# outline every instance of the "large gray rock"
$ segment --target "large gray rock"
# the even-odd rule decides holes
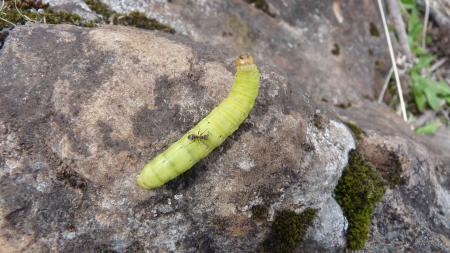
[[[233,80],[233,56],[177,36],[143,30],[109,26],[93,29],[70,26],[29,25],[15,28],[8,37],[5,46],[0,52],[0,159],[0,199],[1,245],[6,251],[45,252],[51,251],[70,252],[114,251],[121,252],[147,251],[152,252],[194,252],[215,250],[219,252],[248,252],[256,250],[269,233],[270,223],[277,210],[288,209],[300,212],[308,207],[318,209],[318,216],[307,235],[311,249],[335,250],[344,247],[346,221],[332,194],[347,160],[347,152],[355,146],[351,132],[341,123],[326,118],[303,92],[293,89],[287,80],[263,64],[260,94],[252,112],[241,128],[218,149],[188,172],[159,189],[150,192],[136,187],[136,176],[145,163],[178,138],[204,116],[225,97]],[[267,206],[268,216],[263,222],[252,217],[252,207],[258,205]]]
[[[206,43],[237,53],[251,51],[258,60],[285,74],[294,87],[310,93],[317,101],[326,100],[330,105],[338,104],[357,103],[361,96],[374,97],[373,91],[382,87],[373,87],[374,80],[382,81],[385,77],[383,70],[389,71],[389,59],[376,5],[370,1],[341,1],[343,22],[339,23],[332,10],[332,2],[311,0],[303,1],[290,0],[278,1],[265,0],[270,4],[271,11],[276,14],[274,18],[244,1],[234,1],[212,0],[205,1],[189,0],[156,1],[146,0],[101,0],[117,12],[124,13],[135,11],[141,11],[163,23],[168,24],[181,34],[186,35],[195,41]],[[63,6],[66,0],[47,0],[53,6]],[[84,3],[80,0],[75,0],[81,7]]]
[[[361,135],[358,147],[365,157],[377,166],[387,179],[398,178],[375,213],[371,234],[366,250],[376,252],[412,250],[419,252],[439,251],[450,252],[450,137],[448,129],[442,129],[436,136],[422,137],[414,134],[398,115],[384,105],[375,102],[390,66],[390,61],[376,1],[321,1],[309,0],[301,1],[287,0],[283,1],[267,0],[271,12],[276,14],[275,18],[242,1],[178,1],[104,0],[115,10],[121,12],[139,10],[168,24],[197,41],[208,43],[236,52],[251,50],[256,55],[257,59],[285,74],[293,90],[309,94],[312,101],[329,111],[334,111],[335,117],[354,122],[366,133]],[[432,9],[445,13],[448,0],[432,0]]]
[[[195,59],[192,70],[187,71],[188,80],[183,76],[175,78],[165,74],[165,67],[155,68],[143,68],[144,61],[130,60],[129,68],[138,61],[141,72],[134,74],[133,78],[151,75],[148,71],[158,71],[168,76],[167,81],[170,85],[162,85],[163,81],[157,82],[149,78],[145,79],[149,86],[153,82],[161,84],[159,90],[166,90],[166,95],[162,96],[150,103],[148,99],[143,99],[150,106],[164,105],[140,113],[149,124],[154,124],[154,128],[136,128],[132,133],[138,137],[131,137],[117,129],[124,129],[116,118],[109,116],[118,114],[114,108],[105,113],[107,116],[96,117],[93,111],[83,118],[92,123],[81,125],[71,120],[82,116],[71,116],[80,114],[79,103],[83,104],[86,99],[94,100],[91,90],[95,88],[96,84],[118,72],[110,69],[110,73],[106,74],[107,69],[99,71],[91,65],[109,65],[109,62],[119,62],[124,60],[120,58],[114,61],[107,57],[114,57],[115,53],[102,54],[91,56],[93,60],[78,66],[79,70],[87,73],[82,75],[86,79],[74,78],[69,84],[77,83],[85,88],[77,89],[68,95],[72,102],[64,106],[69,107],[74,105],[75,109],[65,109],[70,113],[68,118],[62,117],[57,126],[64,124],[70,124],[69,137],[58,141],[74,143],[61,148],[69,151],[62,153],[70,159],[70,163],[64,163],[74,171],[78,171],[86,179],[79,182],[76,177],[70,177],[71,173],[66,173],[72,180],[65,180],[72,185],[88,185],[89,180],[100,182],[105,178],[106,170],[116,170],[108,165],[110,157],[96,154],[90,164],[71,166],[73,162],[86,162],[91,154],[84,150],[100,152],[103,146],[99,147],[95,146],[83,147],[84,143],[94,142],[100,136],[116,150],[131,154],[128,160],[141,162],[153,156],[178,137],[204,115],[225,95],[227,89],[216,89],[222,82],[229,85],[232,79],[230,62],[236,53],[244,51],[250,51],[255,55],[259,64],[263,65],[263,79],[267,89],[273,85],[267,86],[268,80],[284,87],[285,94],[281,92],[263,94],[259,97],[260,105],[271,105],[263,108],[257,106],[248,121],[253,124],[248,135],[238,133],[229,143],[225,144],[225,154],[220,149],[200,165],[200,169],[194,169],[172,186],[185,185],[189,178],[195,178],[188,188],[201,185],[198,181],[209,179],[213,175],[208,173],[223,173],[216,168],[228,163],[223,157],[239,143],[247,145],[255,142],[253,135],[256,131],[257,136],[271,137],[280,131],[284,131],[287,126],[279,127],[288,121],[273,121],[279,122],[276,129],[271,126],[269,130],[261,133],[254,128],[264,128],[271,123],[267,118],[262,122],[255,114],[262,113],[277,117],[281,117],[270,108],[283,108],[282,111],[291,113],[298,112],[305,125],[299,128],[304,130],[304,138],[313,142],[317,135],[324,134],[323,131],[334,131],[317,129],[308,122],[317,109],[311,102],[320,107],[323,118],[338,118],[354,122],[365,132],[358,136],[358,148],[392,183],[383,200],[375,210],[369,239],[365,250],[371,252],[400,252],[408,250],[414,252],[449,252],[450,244],[449,204],[450,188],[449,178],[450,164],[450,136],[444,131],[433,137],[421,137],[414,135],[406,124],[402,122],[401,118],[387,107],[374,102],[378,95],[390,64],[384,36],[381,29],[378,10],[375,1],[316,1],[312,0],[298,1],[289,0],[279,1],[268,0],[271,12],[277,14],[274,18],[242,1],[223,1],[219,0],[201,1],[186,1],[114,0],[103,1],[109,4],[115,11],[126,12],[137,10],[145,12],[148,16],[156,18],[163,23],[167,23],[176,29],[178,33],[186,35],[191,39],[203,44],[195,44],[181,37],[160,35],[193,50]],[[314,222],[314,227],[308,231],[306,243],[302,247],[307,249],[324,251],[324,249],[331,251],[337,245],[341,246],[344,239],[342,230],[346,225],[340,210],[329,196],[328,188],[333,186],[332,181],[324,181],[328,183],[321,190],[312,186],[294,198],[287,199],[286,203],[297,203],[298,199],[307,203],[305,207],[309,205],[319,207],[319,216]],[[198,229],[198,222],[196,226],[192,231],[199,231],[192,239],[197,245],[201,245],[205,250],[210,242],[212,247],[235,244],[242,238],[226,239],[224,233],[221,237],[217,235],[219,227],[215,231]],[[214,99],[205,96],[202,90],[195,87],[188,91],[190,95],[183,96],[179,95],[175,85],[184,80],[195,83],[206,78],[198,78],[198,68],[204,68],[204,73],[208,73],[209,78],[216,80],[204,85],[211,88],[210,94]],[[276,155],[270,156],[262,153],[267,159],[274,161],[269,163],[257,163],[255,159],[249,160],[244,158],[238,153],[247,149],[247,147],[239,150],[233,158],[227,161],[234,163],[234,167],[252,171],[251,166],[261,166],[265,168],[264,164],[276,167],[283,163],[279,159],[290,160],[283,156]],[[47,57],[46,55],[68,54],[67,50],[77,56],[79,51],[61,44],[62,49],[54,51],[51,46],[42,52],[34,49],[33,54],[25,54],[23,62],[27,63],[36,58],[28,57],[39,52],[38,63],[29,68],[35,69],[42,66],[42,62],[39,57]],[[94,234],[87,231],[80,240],[86,244],[106,245],[110,247],[109,242],[114,242],[112,229],[102,233],[98,240],[94,240]],[[225,83],[223,75],[209,72],[211,67],[207,67],[202,61],[215,62],[221,67],[224,62],[227,69],[222,71],[229,74]],[[267,230],[266,224],[257,228],[260,233],[255,233],[252,243],[247,249],[251,248],[262,240]],[[158,196],[164,200],[172,196],[171,205],[175,202],[175,196],[179,197],[177,188],[170,193],[165,187]],[[285,172],[282,180],[275,176],[273,180],[266,177],[260,180],[269,182],[264,188],[273,190],[277,182],[286,180],[287,176]],[[252,199],[250,206],[264,201],[271,206],[271,214],[280,207],[274,200],[260,199]],[[317,157],[318,153],[312,157],[305,156],[303,151],[294,159],[302,159],[313,163],[320,162],[323,157]],[[299,179],[291,178],[294,185],[304,178],[309,182],[320,182],[321,178],[313,178],[302,173]],[[327,164],[332,164],[326,158],[321,170],[326,170],[325,174],[317,173],[317,177],[327,177],[331,171]],[[132,104],[141,101],[132,97],[129,102],[124,103],[120,110],[131,110]],[[87,165],[94,166],[104,163],[99,168],[104,172],[92,172],[84,171]],[[211,44],[219,48],[225,49],[228,53],[220,54],[215,50],[206,49],[205,44]],[[102,125],[94,122],[97,117],[111,126],[103,128],[108,134],[101,134]],[[285,198],[284,194],[263,194],[263,190],[256,193],[269,196],[279,202],[281,197]],[[239,219],[232,215],[233,223],[216,223],[212,224],[226,224],[226,227],[236,227]],[[56,79],[51,75],[58,75],[62,71],[58,69],[55,74],[49,67],[48,71],[40,70],[51,78]],[[103,194],[96,192],[89,200],[95,204]],[[341,7],[336,16],[333,10],[333,2],[341,3]],[[78,5],[77,9],[83,9],[83,1],[73,1],[73,5]],[[42,39],[39,35],[25,47],[28,47]],[[227,198],[228,202],[233,204],[238,211],[236,198],[232,201]],[[54,5],[68,1],[54,0],[49,0]],[[83,156],[74,159],[76,152],[85,152]],[[165,231],[172,230],[171,223],[166,223]],[[276,101],[267,96],[281,94]],[[308,195],[318,199],[319,205],[315,204]],[[113,161],[122,161],[120,155],[115,155]],[[303,210],[303,206],[299,208],[295,205],[289,207],[299,211]],[[18,75],[23,72],[11,71],[8,75]],[[124,80],[134,80],[128,77],[117,80],[119,84]],[[328,129],[335,124],[332,120],[324,129]],[[135,164],[134,174],[138,171],[141,164]],[[149,245],[136,240],[139,247]],[[150,56],[139,53],[136,59]],[[240,228],[254,227],[245,224],[239,224]],[[71,233],[71,237],[80,239],[79,234]],[[120,72],[125,74],[134,73],[127,69]],[[335,137],[342,143],[347,137]],[[132,144],[133,138],[138,139],[139,145]],[[133,120],[123,120],[129,125],[133,125]],[[33,137],[40,138],[40,134],[33,134],[26,139]],[[186,209],[177,209],[172,215],[177,214]],[[97,102],[112,106],[113,102]],[[18,147],[17,150],[30,150],[23,144],[25,148]],[[29,217],[25,215],[20,216],[22,211],[18,211],[16,216],[23,217]],[[87,52],[95,46],[85,46]],[[130,177],[128,188],[134,183]],[[28,113],[24,115],[38,116],[39,114]],[[322,144],[315,146],[317,153],[320,148]],[[290,145],[280,144],[284,147],[283,152]],[[277,148],[270,147],[271,152],[276,152]],[[164,98],[170,95],[175,97],[168,100]],[[6,143],[11,143],[14,138],[10,137]],[[121,46],[117,46],[117,50],[126,50]],[[214,202],[220,202],[224,198],[217,198]],[[176,249],[184,250],[186,246],[180,246]],[[203,201],[207,201],[204,196],[198,195]],[[117,200],[116,204],[128,205]],[[110,45],[112,40],[101,44]],[[9,64],[14,61],[8,60],[2,60]],[[157,207],[164,211],[167,206]],[[185,61],[177,58],[183,66]],[[136,92],[142,96],[149,93]],[[309,145],[306,141],[304,148],[308,149]],[[152,233],[147,238],[156,238]],[[127,93],[119,91],[121,97]],[[238,185],[242,185],[246,181],[239,181]],[[18,227],[24,224],[16,221]],[[176,75],[179,71],[174,71],[171,75]],[[166,103],[172,103],[172,107],[168,107]],[[86,192],[82,196],[92,196]],[[31,76],[27,78],[34,80],[35,76]],[[340,169],[332,171],[339,174]],[[27,100],[17,101],[24,104]],[[187,202],[194,201],[192,196]],[[243,154],[255,154],[251,151]],[[153,202],[149,201],[149,206],[153,206]],[[185,102],[189,107],[182,107]],[[111,148],[106,148],[111,155]],[[286,140],[295,141],[284,136]],[[59,63],[54,66],[65,66]],[[16,131],[8,130],[7,134]],[[81,203],[88,201],[82,198]],[[156,215],[160,215],[160,211],[156,211]],[[89,40],[82,37],[81,41]],[[12,42],[8,47],[14,47]],[[43,82],[38,85],[43,85],[48,82]],[[141,121],[136,115],[136,121]],[[34,121],[28,124],[36,125]],[[11,40],[17,36],[13,34]],[[125,46],[132,42],[125,42]],[[94,50],[91,54],[98,54]],[[138,152],[132,150],[137,147]],[[334,180],[335,175],[329,177]],[[301,186],[308,185],[302,182]],[[34,72],[23,70],[27,73]],[[41,127],[46,130],[51,128]],[[107,90],[107,93],[115,90]],[[46,117],[42,121],[47,122]],[[166,122],[160,124],[154,122]],[[196,202],[187,204],[199,204]],[[155,49],[158,53],[163,52]],[[19,198],[16,202],[21,203]],[[154,241],[159,243],[158,238]],[[98,130],[87,130],[94,128]],[[69,69],[70,73],[75,72]],[[243,240],[243,244],[248,242]],[[323,239],[328,240],[319,242]],[[79,150],[75,152],[70,150]]]
[[[185,34],[195,40],[226,48],[231,52],[252,51],[260,61],[285,74],[293,91],[311,94],[310,99],[322,107],[332,111],[335,105],[335,116],[355,123],[366,133],[360,136],[360,151],[384,173],[386,178],[398,177],[400,183],[393,184],[375,214],[370,239],[365,250],[377,252],[410,250],[419,252],[442,251],[448,252],[450,245],[450,137],[447,129],[442,129],[435,137],[417,137],[397,115],[384,105],[375,103],[390,65],[387,48],[376,1],[319,1],[311,0],[299,1],[289,0],[281,1],[267,0],[271,12],[276,14],[275,18],[242,1],[175,1],[105,0],[115,11],[124,12],[138,10],[174,27],[180,33]],[[445,6],[448,0],[431,1],[433,10],[437,10],[436,6]],[[339,8],[332,4],[340,3]]]

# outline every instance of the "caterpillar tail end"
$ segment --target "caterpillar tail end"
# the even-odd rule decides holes
[[[140,188],[147,189],[153,189],[161,187],[163,185],[159,180],[155,180],[155,179],[156,178],[152,177],[145,178],[145,175],[142,173],[137,176],[137,184]]]

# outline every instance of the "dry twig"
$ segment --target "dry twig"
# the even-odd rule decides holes
[[[441,59],[436,62],[429,68],[428,73],[430,74],[437,70],[438,69],[446,62],[447,58],[443,58]]]
[[[398,0],[387,0],[388,8],[389,6],[390,15],[392,18],[397,36],[398,36],[399,43],[401,47],[403,52],[406,56],[408,62],[411,62],[413,58],[413,55],[409,46],[408,35],[406,34],[406,30],[405,25],[403,21]]]
[[[429,4],[429,0],[425,0],[425,9],[424,24],[422,34],[422,47],[425,48],[426,48],[426,41],[427,29],[429,20],[430,8]]]
[[[378,98],[378,103],[382,103],[388,86],[389,84],[389,82],[392,77],[393,71],[393,67],[391,67],[388,74],[385,79],[383,87]]]

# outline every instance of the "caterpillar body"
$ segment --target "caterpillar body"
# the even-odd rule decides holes
[[[174,143],[166,150],[147,163],[137,177],[137,182],[140,187],[147,189],[157,188],[188,170],[195,164],[206,156],[217,147],[225,141],[225,139],[238,129],[240,125],[248,116],[254,105],[259,89],[259,84],[260,74],[252,58],[249,54],[245,54],[238,57],[236,61],[236,69],[235,80],[227,97],[193,128],[189,131],[180,139]],[[206,136],[198,139],[200,131],[209,133]]]

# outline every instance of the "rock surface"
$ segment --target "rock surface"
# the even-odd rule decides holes
[[[422,137],[414,135],[395,113],[385,106],[375,102],[390,64],[375,1],[342,1],[338,11],[327,1],[267,1],[274,18],[242,1],[121,1],[105,1],[117,12],[141,11],[173,27],[199,44],[182,37],[127,29],[103,28],[99,31],[68,27],[32,27],[15,29],[0,55],[1,71],[2,91],[0,116],[1,151],[0,164],[2,171],[1,186],[2,223],[6,227],[0,240],[13,249],[31,245],[37,249],[73,249],[82,245],[90,249],[106,248],[122,252],[135,249],[189,251],[216,249],[243,251],[255,249],[265,236],[274,211],[284,207],[300,211],[307,207],[319,208],[319,214],[300,249],[333,251],[343,246],[346,222],[331,195],[346,159],[346,151],[354,145],[346,130],[335,119],[355,122],[364,132],[357,136],[359,149],[392,184],[375,212],[370,237],[365,250],[369,252],[449,252],[450,244],[450,136]],[[135,189],[133,177],[145,161],[158,153],[208,112],[226,93],[232,80],[232,55],[243,51],[252,51],[263,70],[263,88],[255,109],[241,129],[222,147],[184,176],[160,190],[151,193]],[[270,205],[270,218],[263,223],[253,222],[250,207],[260,203]],[[324,119],[324,128],[317,128],[316,118]],[[223,48],[224,52],[209,48],[205,44]],[[273,147],[262,148],[264,143],[275,143]],[[55,7],[63,1],[49,0]],[[292,128],[288,128],[288,121],[297,124]],[[48,46],[42,37],[54,42]],[[82,1],[72,1],[81,8]]]
[[[450,0],[428,0],[429,7],[430,13],[435,21],[439,26],[446,27],[448,31],[449,28],[450,30]],[[424,9],[426,5],[426,0],[418,0],[418,1],[422,6]]]
[[[190,252],[214,250],[221,252],[253,252],[266,237],[275,211],[285,209],[301,211],[308,207],[319,209],[319,214],[308,234],[309,239],[320,247],[329,249],[342,248],[344,244],[345,219],[333,198],[332,193],[347,161],[347,152],[356,145],[350,132],[342,123],[324,118],[320,128],[316,127],[316,108],[303,93],[292,90],[287,80],[272,71],[263,71],[260,95],[249,118],[225,144],[185,174],[158,190],[147,191],[136,188],[135,178],[145,162],[173,142],[205,115],[225,96],[233,80],[232,60],[219,51],[163,33],[117,27],[88,29],[65,25],[57,26],[35,25],[15,28],[10,34],[0,56],[1,101],[0,128],[1,174],[0,191],[1,243],[8,250],[36,252],[58,251],[62,252],[108,250],[120,252],[145,251]],[[256,205],[268,206],[269,217],[261,222],[252,217],[251,208]]]

